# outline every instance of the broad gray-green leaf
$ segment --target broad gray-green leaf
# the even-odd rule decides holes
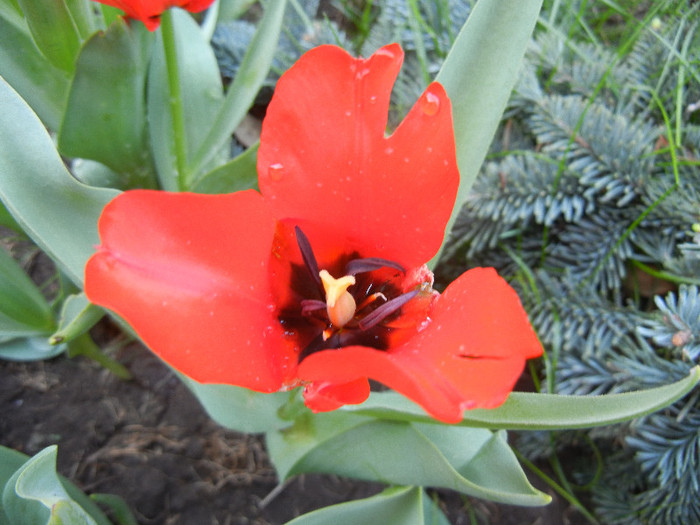
[[[487,153],[513,88],[517,80],[519,69],[542,5],[542,0],[522,0],[515,3],[511,0],[478,0],[441,68],[436,78],[445,88],[452,102],[458,165],[462,177],[454,209],[446,230],[447,235],[463,204]]]
[[[331,523],[335,525],[352,525],[374,523],[396,525],[449,525],[447,518],[420,487],[391,487],[374,496],[364,499],[347,502],[323,508],[301,516],[290,521],[285,525],[326,525]]]
[[[335,412],[298,418],[292,427],[267,434],[267,443],[272,461],[281,479],[307,472],[322,472],[399,485],[413,485],[439,487],[498,502],[527,506],[537,506],[547,504],[550,498],[530,485],[515,456],[506,442],[504,432],[494,433],[487,430],[453,426],[418,424],[353,416],[348,413]]]
[[[259,433],[282,428],[290,423],[278,417],[278,410],[287,403],[292,393],[284,392],[265,394],[230,385],[210,384],[202,384],[180,374],[182,380],[198,399],[212,419],[224,427],[244,433]]]
[[[184,114],[184,127],[187,159],[192,158],[209,131],[220,112],[224,96],[219,69],[212,49],[199,27],[187,12],[173,7],[171,11],[177,56],[179,83],[182,98],[181,103]],[[148,81],[148,113],[150,137],[160,184],[164,189],[174,191],[187,189],[180,183],[191,183],[189,173],[179,177],[178,170],[166,62],[162,34],[159,35],[151,63]]]
[[[75,72],[59,137],[59,148],[64,155],[95,160],[122,174],[128,186],[148,186],[154,177],[154,168],[150,155],[147,131],[145,89],[150,56],[154,40],[153,35],[141,24],[127,24],[125,20],[120,18],[103,33],[95,33],[83,46],[77,60]]]
[[[49,136],[37,116],[5,81],[0,80],[0,148],[4,152],[0,157],[0,199],[24,230],[63,270],[79,287],[83,280],[83,267],[99,242],[97,222],[103,208],[118,192],[112,190],[87,187],[76,181],[66,169]]]
[[[70,484],[64,484],[55,471],[57,449],[55,445],[46,448],[20,465],[8,480],[0,480],[4,483],[0,511],[0,524],[25,525],[65,525],[109,525],[109,521],[91,501]],[[16,452],[0,447],[0,462],[8,461],[16,466],[19,459]]]
[[[67,347],[65,344],[51,345],[45,335],[31,337],[17,338],[0,341],[0,359],[12,361],[35,361],[49,359],[58,355],[66,351]]]
[[[568,396],[552,394],[513,392],[501,406],[494,409],[478,409],[466,411],[461,426],[495,429],[530,430],[546,430],[588,428],[613,424],[646,415],[669,405],[686,395],[700,383],[700,366],[690,369],[688,377],[664,386],[632,392],[594,396]],[[395,420],[435,423],[419,406],[399,394],[393,392],[371,393],[369,400],[360,405],[346,405],[343,410],[352,413]]]

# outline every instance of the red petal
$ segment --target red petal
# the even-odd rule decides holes
[[[259,193],[252,191],[217,196],[151,191],[130,191],[117,196],[104,210],[99,223],[102,245],[87,264],[85,292],[90,300],[114,311],[125,319],[148,346],[174,368],[200,382],[227,383],[267,392],[276,390],[295,373],[296,358],[287,346],[276,318],[269,283],[268,262],[275,224]]]
[[[407,267],[418,266],[432,257],[442,242],[445,226],[453,206],[459,181],[456,164],[450,102],[440,84],[432,84],[392,136],[385,137],[391,88],[401,65],[403,54],[399,46],[395,44],[381,49],[368,59],[356,59],[335,46],[322,46],[309,51],[279,80],[264,122],[258,158],[259,185],[277,217],[304,220],[326,225],[353,244],[363,246],[366,257],[377,256],[396,261]]]
[[[463,410],[471,408],[493,408],[503,402],[522,372],[526,359],[542,355],[541,346],[513,289],[492,269],[477,268],[467,272],[450,285],[435,303],[431,314],[432,322],[414,338],[398,347],[385,352],[363,347],[350,347],[335,351],[325,351],[314,354],[305,359],[299,367],[299,375],[302,380],[345,383],[361,377],[374,379],[398,391],[419,404],[436,419],[451,423],[461,420]]]
[[[154,31],[160,25],[160,15],[169,8],[174,7],[179,7],[190,12],[199,12],[207,8],[212,4],[214,0],[95,0],[93,1],[121,9],[129,17],[143,22],[150,31]]]
[[[315,412],[322,412],[335,410],[346,404],[359,404],[363,402],[368,398],[370,391],[369,383],[366,379],[363,378],[343,384],[336,384],[320,382],[316,382],[308,385],[304,390],[304,398],[306,406]]]

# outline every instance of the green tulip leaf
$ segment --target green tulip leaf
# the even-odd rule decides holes
[[[0,247],[0,337],[15,337],[47,333],[54,329],[54,320],[50,306],[37,287],[7,251]]]
[[[145,93],[148,68],[154,37],[142,24],[128,24],[121,17],[104,32],[95,33],[84,45],[77,59],[75,73],[58,141],[60,151],[66,156],[90,159],[100,162],[124,177],[127,186],[149,186],[154,173],[148,142]]]
[[[60,478],[56,472],[56,464],[57,446],[48,447],[29,459],[12,450],[0,446],[0,487],[4,486],[0,506],[0,525],[69,525],[109,525],[110,522],[92,501],[71,484]]]
[[[227,145],[233,132],[241,122],[252,105],[269,71],[276,51],[287,0],[273,0],[268,2],[263,16],[237,72],[236,76],[227,93],[223,106],[213,122],[206,137],[200,146],[192,163],[195,174],[202,172],[202,167],[208,165],[219,150]]]
[[[73,72],[75,61],[81,42],[78,32],[68,8],[63,0],[54,0],[47,2],[38,2],[34,0],[17,0],[24,14],[35,43],[37,47],[53,66],[65,71]]]
[[[447,236],[466,199],[487,153],[517,79],[521,63],[541,8],[542,0],[521,0],[515,6],[513,0],[480,0],[473,8],[464,26],[458,35],[436,78],[445,88],[452,102],[457,158],[461,179],[455,206],[446,231]]]
[[[96,324],[104,315],[104,310],[97,306],[89,302],[84,293],[79,293],[67,297],[63,303],[58,327],[49,340],[50,344],[56,344],[73,341],[76,338],[84,334]]]
[[[206,174],[197,181],[191,190],[199,193],[216,194],[230,193],[253,188],[257,189],[258,182],[257,173],[257,156],[258,144],[255,144],[230,161]]]
[[[104,4],[99,5],[101,11],[104,24],[108,27],[114,23],[118,18],[124,17],[124,12],[118,8]],[[137,23],[136,21],[132,23]],[[89,1],[95,1],[91,0]]]
[[[548,430],[598,427],[618,423],[646,415],[663,408],[682,398],[696,387],[700,381],[700,365],[691,369],[687,377],[671,384],[639,391],[593,396],[571,396],[548,394],[513,392],[501,406],[494,409],[478,409],[466,411],[461,426],[495,429],[528,430]],[[395,392],[371,393],[370,399],[360,405],[346,405],[343,410],[351,413],[394,420],[436,423],[419,406]]]
[[[85,40],[97,30],[101,28],[102,18],[96,12],[93,0],[64,0],[81,39]]]
[[[0,13],[0,33],[2,40],[0,47],[0,75],[20,93],[34,109],[46,126],[53,130],[57,130],[64,111],[66,96],[69,86],[69,75],[52,65],[39,51],[33,41],[23,18],[10,18],[9,13]]]
[[[191,158],[206,136],[220,111],[224,96],[219,69],[211,46],[204,37],[200,28],[187,12],[179,9],[170,9],[176,48],[178,81],[181,93],[181,107],[184,114],[185,152],[186,158]],[[158,32],[158,40],[151,63],[148,81],[148,95],[147,100],[150,138],[160,183],[163,189],[173,191],[184,190],[181,181],[190,182],[190,175],[179,176],[173,118],[168,80],[168,72],[162,32]],[[217,155],[224,151],[220,148]]]
[[[104,508],[108,508],[117,525],[139,525],[125,500],[119,496],[111,494],[94,493],[90,495],[91,500],[95,501]]]
[[[285,525],[326,525],[330,523],[337,525],[353,525],[371,523],[384,523],[394,525],[449,525],[448,520],[437,506],[420,487],[391,487],[374,496],[364,499],[347,502],[327,507],[298,517]]]
[[[8,211],[2,202],[0,200],[0,225],[11,230],[15,233],[19,235],[20,237],[25,238],[24,233],[19,225]]]
[[[67,170],[52,141],[38,117],[6,82],[0,79],[0,148],[4,152],[0,157],[0,199],[23,229],[62,269],[73,282],[80,286],[83,280],[83,267],[99,242],[97,222],[103,208],[118,192],[106,189],[87,187],[76,181]]]
[[[281,479],[306,472],[321,472],[392,484],[440,487],[461,492],[473,496],[498,502],[526,506],[538,506],[547,504],[551,498],[532,487],[507,443],[503,431],[496,433],[483,429],[381,420],[350,415],[349,413],[334,412],[297,418],[293,426],[267,434],[267,444],[271,459]]]

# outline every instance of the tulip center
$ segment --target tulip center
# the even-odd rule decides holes
[[[324,268],[320,268],[308,239],[299,227],[295,227],[295,234],[304,265],[294,270],[291,286],[299,298],[297,303],[288,303],[281,308],[279,318],[288,336],[293,338],[299,349],[299,361],[318,351],[356,345],[368,346],[380,350],[388,350],[390,341],[396,334],[395,322],[400,315],[402,308],[420,294],[430,302],[432,288],[419,286],[408,292],[402,290],[406,271],[396,262],[376,257],[364,258],[355,253],[343,255]]]
[[[333,326],[337,328],[341,328],[347,324],[354,316],[357,308],[356,302],[352,295],[346,290],[356,283],[355,277],[351,275],[347,275],[336,280],[326,269],[319,271],[320,276],[326,296],[326,306],[328,317]]]

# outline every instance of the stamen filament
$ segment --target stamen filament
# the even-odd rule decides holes
[[[359,273],[370,272],[386,267],[395,269],[405,274],[405,269],[399,264],[393,261],[376,257],[371,257],[369,258],[363,258],[351,260],[346,266],[346,275],[354,275]]]
[[[305,299],[301,301],[302,312],[301,310],[302,315],[308,315],[312,312],[327,308],[326,307],[326,303],[322,301],[313,299]]]
[[[364,331],[369,329],[375,326],[387,317],[400,309],[404,305],[414,298],[418,293],[417,289],[392,299],[386,303],[380,306],[362,319],[359,323],[359,328]]]
[[[314,254],[310,243],[308,239],[301,229],[297,226],[295,226],[295,232],[298,245],[304,262],[311,276],[321,290],[322,288],[322,283],[319,274],[318,264]]]
[[[382,299],[387,302],[386,296],[382,292],[377,292],[365,298],[362,302],[357,308],[357,311],[360,311],[371,304],[378,299]]]

